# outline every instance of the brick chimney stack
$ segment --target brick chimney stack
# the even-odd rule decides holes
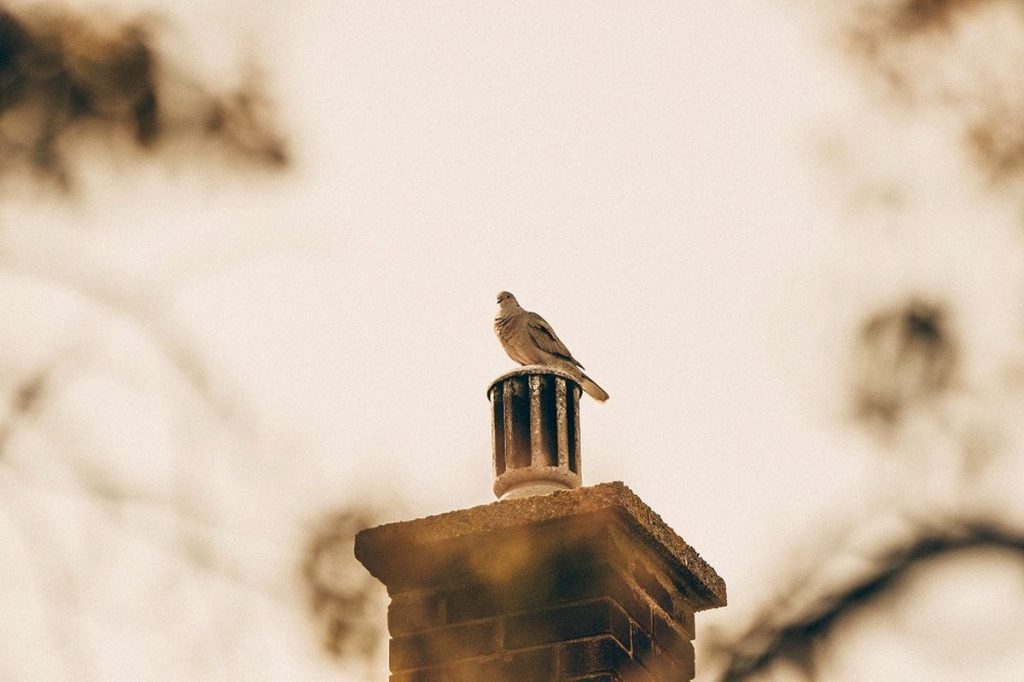
[[[356,536],[356,557],[388,588],[391,682],[676,682],[692,679],[694,672],[694,612],[726,605],[726,584],[702,558],[621,482],[581,488],[579,448],[579,386],[566,374],[546,368],[528,367],[503,375],[490,387],[494,433],[495,493],[502,499],[492,504],[365,530]]]

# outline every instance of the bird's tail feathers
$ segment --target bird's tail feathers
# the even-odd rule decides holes
[[[581,379],[580,384],[584,391],[597,401],[602,402],[608,400],[609,396],[606,392],[586,375],[581,373]]]

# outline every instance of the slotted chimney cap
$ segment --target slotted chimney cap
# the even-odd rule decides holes
[[[582,484],[580,448],[580,386],[568,373],[545,366],[529,365],[504,373],[491,384],[487,392],[492,408],[492,454],[495,479],[493,489],[499,500],[580,488]]]

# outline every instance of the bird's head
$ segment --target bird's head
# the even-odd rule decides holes
[[[507,291],[503,291],[497,294],[497,304],[499,305],[499,309],[503,311],[511,311],[517,309],[519,305],[514,295]]]

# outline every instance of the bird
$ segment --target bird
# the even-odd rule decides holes
[[[497,296],[498,311],[494,321],[494,331],[506,352],[512,359],[522,365],[540,365],[560,370],[572,376],[591,397],[600,402],[606,401],[610,396],[583,372],[584,367],[573,356],[548,323],[538,314],[523,309],[513,294],[503,290]]]

